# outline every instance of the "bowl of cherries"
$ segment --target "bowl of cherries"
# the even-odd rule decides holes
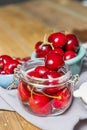
[[[63,57],[65,63],[69,65],[73,74],[77,74],[75,73],[79,74],[81,69],[82,60],[85,55],[86,52],[84,47],[81,44],[80,46],[80,42],[76,35],[74,34],[68,33],[70,34],[65,34],[61,32],[56,32],[51,34],[50,34],[47,39],[48,40],[44,40],[44,42],[40,41],[38,41],[35,45],[35,51],[32,53],[31,58],[37,60],[40,58],[45,58],[45,57],[49,52],[59,54]]]
[[[59,115],[65,112],[70,106],[72,102],[72,95],[76,78],[75,75],[73,76],[69,66],[64,62],[63,58],[60,54],[52,53],[48,53],[44,59],[34,60],[31,59],[30,61],[23,64],[20,68],[20,78],[18,86],[18,95],[21,102],[25,110],[32,114],[39,116],[52,116]]]
[[[24,62],[29,60],[30,58],[31,57],[26,57],[21,59],[21,58],[12,57],[8,55],[0,55],[0,86],[4,88],[7,88],[12,82],[14,78],[14,69],[17,68],[18,65],[24,63]]]

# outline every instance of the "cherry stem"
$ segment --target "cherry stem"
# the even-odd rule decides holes
[[[43,44],[41,44],[40,47],[41,49],[44,43],[45,44],[48,42],[46,40],[47,34],[44,35]]]
[[[47,43],[46,42],[47,34],[45,34],[44,37],[43,44]]]
[[[43,92],[42,93],[46,96],[52,98],[56,98],[60,99],[61,98],[59,94],[59,96],[52,96],[47,94]]]
[[[32,90],[28,84],[27,86],[28,89],[31,93],[31,97],[33,97],[32,94],[33,96],[33,92],[34,88],[32,86]]]
[[[65,35],[69,34],[71,32],[67,30],[63,32],[65,33]]]
[[[31,89],[29,85],[27,85],[27,87],[31,92],[31,97],[34,97],[32,95],[34,94],[39,95],[39,94],[33,91],[34,89],[34,87],[31,88],[33,89]],[[47,94],[43,92],[41,93],[48,97],[53,98],[59,98],[60,99],[61,98],[59,94],[59,96],[52,96]]]

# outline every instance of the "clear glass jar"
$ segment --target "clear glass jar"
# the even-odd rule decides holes
[[[35,60],[30,60],[30,61],[23,64],[20,68],[19,73],[19,77],[18,92],[19,98],[23,105],[26,110],[27,110],[31,113],[38,116],[48,116],[59,115],[63,113],[70,107],[72,100],[72,96],[74,85],[75,82],[77,78],[74,79],[75,76],[72,76],[69,66],[67,65],[64,66],[60,69],[63,74],[64,75],[58,78],[48,79],[36,78],[28,75],[28,72],[30,72],[36,67],[39,65],[44,65],[44,61],[43,60],[33,61]]]

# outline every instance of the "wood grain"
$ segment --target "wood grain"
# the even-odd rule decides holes
[[[53,1],[45,1],[47,2],[41,1],[34,1],[32,4],[31,2],[29,3],[21,4],[20,6],[29,14],[31,13],[32,16],[34,16],[34,18],[37,18],[41,20],[42,23],[44,21],[45,24],[52,28],[55,28],[56,30],[60,29],[58,30],[68,30],[73,31],[73,29],[83,29],[87,28],[87,16],[86,18],[87,14],[86,11],[87,11],[86,9],[82,12],[82,6],[79,6],[81,8],[81,10],[78,8],[76,10],[76,6],[77,8],[78,6],[78,3],[75,7],[75,11],[74,9],[74,5],[76,5],[75,3],[73,5],[72,2],[70,7],[70,3],[67,4],[53,3]],[[83,22],[83,26],[81,26],[82,24]],[[46,12],[48,13],[45,13]]]
[[[24,44],[28,46],[31,50],[31,52],[34,45],[37,42],[35,41],[42,40],[43,40],[44,34],[45,33],[47,29],[46,26],[33,18],[31,15],[28,15],[18,7],[14,6],[9,6],[3,9],[2,10],[0,14],[2,21],[4,21],[4,25],[7,26],[8,30],[9,32],[9,30],[13,33],[14,37],[16,37],[21,40]]]
[[[19,121],[22,126],[23,129],[26,130],[41,130],[39,128],[30,123],[25,120],[20,116],[16,113],[16,115]]]
[[[22,127],[22,126],[18,120],[15,113],[14,112],[0,111],[0,130],[14,130],[18,129],[19,130],[23,130]]]

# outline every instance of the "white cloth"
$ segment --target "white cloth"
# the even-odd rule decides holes
[[[10,107],[11,111],[12,109],[18,113],[22,116],[23,116],[23,118],[35,125],[39,127],[44,130],[56,130],[56,128],[60,130],[65,130],[66,127],[67,129],[68,130],[73,130],[73,129],[77,122],[81,119],[86,119],[87,117],[87,108],[83,106],[85,105],[83,104],[82,104],[81,100],[77,99],[74,99],[71,107],[63,114],[59,116],[49,117],[41,117],[35,116],[31,114],[26,110],[25,110],[21,104],[17,95],[17,91],[15,90],[11,90],[8,92],[9,91],[2,88],[0,88],[0,93],[2,100],[6,101],[2,103],[7,103],[8,106],[12,106]],[[86,129],[84,130],[87,130],[87,126]]]
[[[48,117],[41,117],[35,116],[31,114],[25,109],[24,108],[20,102],[17,94],[17,90],[9,90],[3,89],[1,86],[0,89],[0,108],[1,110],[5,110],[16,111],[18,113],[25,119],[31,123],[35,125],[44,130],[66,130],[64,129],[71,130],[87,130],[87,125],[86,126],[84,123],[85,121],[86,123],[87,124],[87,121],[84,119],[87,119],[87,106],[79,99],[74,98],[73,102],[69,109],[63,114],[58,116]],[[79,81],[76,87],[77,87],[82,83],[86,81],[87,81],[87,62],[86,64],[87,58],[84,58],[83,64],[82,66],[82,70]],[[79,124],[78,122],[81,120],[85,120],[84,121],[83,123],[80,122]],[[77,122],[79,125],[76,126]],[[84,124],[85,125],[81,125],[83,124]]]

